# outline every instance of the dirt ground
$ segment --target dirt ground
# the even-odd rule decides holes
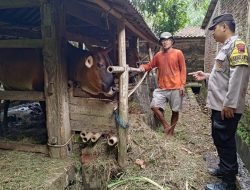
[[[156,131],[151,129],[145,123],[141,122],[141,118],[136,114],[129,116],[131,125],[129,133],[130,135],[130,140],[129,163],[125,173],[117,178],[117,182],[125,179],[143,176],[152,180],[161,186],[167,189],[168,187],[173,190],[195,189],[199,190],[204,189],[204,185],[208,182],[216,181],[216,179],[208,175],[206,162],[204,159],[208,153],[215,154],[215,150],[212,144],[212,140],[210,134],[210,126],[208,114],[204,114],[196,101],[194,95],[191,93],[187,93],[189,94],[185,97],[183,110],[180,114],[179,122],[176,128],[176,132],[174,137],[166,137],[162,128],[157,129]],[[132,190],[159,189],[159,187],[143,182],[131,180],[115,189],[128,190]],[[170,112],[168,109],[165,114],[166,118],[170,121]]]
[[[158,189],[165,190],[204,190],[205,184],[220,181],[215,177],[210,176],[207,171],[207,167],[216,167],[218,163],[218,158],[211,136],[211,131],[210,114],[208,109],[204,107],[204,101],[202,101],[200,97],[195,96],[189,88],[184,101],[183,109],[180,114],[180,118],[175,131],[176,132],[174,137],[167,137],[163,132],[163,127],[153,130],[142,121],[141,117],[138,117],[138,114],[130,114],[129,117],[131,126],[129,132],[130,140],[129,163],[125,172],[118,175],[116,180],[113,181],[113,184],[122,184],[115,186],[110,190],[143,190],[147,189],[154,190]],[[238,179],[238,189],[250,190],[249,179],[250,181],[250,176],[241,160],[239,158],[239,163],[240,167]],[[165,112],[165,116],[168,121],[170,121],[171,112],[168,108]],[[149,178],[146,180],[141,178],[139,177],[144,177]],[[199,105],[197,102],[199,99]]]

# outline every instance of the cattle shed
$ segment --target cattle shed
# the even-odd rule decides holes
[[[88,48],[95,46],[113,48],[113,59],[116,65],[124,68],[122,73],[119,74],[119,82],[120,88],[118,108],[120,117],[127,123],[128,117],[128,96],[127,92],[128,86],[128,73],[127,64],[134,65],[131,63],[126,63],[126,47],[136,48],[136,43],[137,39],[141,39],[147,42],[149,49],[157,44],[158,40],[144,21],[142,17],[128,0],[40,0],[0,0],[0,53],[2,48],[38,48],[42,49],[43,55],[44,77],[44,91],[0,91],[0,100],[16,100],[45,101],[46,105],[46,124],[48,136],[48,145],[38,145],[32,148],[36,152],[49,153],[51,157],[62,158],[70,154],[71,150],[72,125],[70,121],[70,102],[75,101],[75,104],[79,105],[78,111],[82,111],[81,106],[88,105],[95,106],[96,102],[91,103],[92,99],[70,99],[72,94],[68,89],[67,67],[65,61],[65,45],[67,41],[72,41],[77,42],[80,48],[83,44]],[[125,159],[126,145],[126,129],[118,127],[119,143],[118,161],[122,166]],[[32,147],[23,147],[19,146],[21,150],[26,150]],[[108,104],[102,101],[99,106]],[[4,146],[13,147],[6,144],[0,143]]]

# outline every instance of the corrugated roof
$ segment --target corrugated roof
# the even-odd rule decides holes
[[[127,0],[72,0],[70,1],[65,1],[68,11],[70,8],[70,13],[66,17],[66,30],[73,34],[79,35],[107,43],[113,41],[119,22],[124,18],[126,22],[130,27],[126,27],[126,36],[133,36],[141,38],[152,43],[158,44],[158,40],[155,34],[151,30],[140,14],[132,4]],[[41,28],[40,11],[39,7],[15,8],[8,9],[0,8],[0,38],[41,38]],[[112,10],[121,15],[117,18],[111,14]],[[101,7],[100,4],[105,4],[106,8]],[[77,11],[77,15],[73,14]],[[132,25],[133,30],[130,30]]]
[[[205,37],[205,31],[202,29],[198,27],[187,27],[183,29],[182,29],[175,34],[174,36],[178,38],[180,37],[181,38],[186,38],[201,37]]]

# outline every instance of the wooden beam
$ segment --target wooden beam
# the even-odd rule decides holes
[[[41,35],[39,31],[35,31],[27,29],[15,27],[2,27],[4,26],[0,27],[0,39],[1,37],[1,36],[12,37],[12,38],[15,37],[15,38],[19,37],[26,38],[41,39]]]
[[[15,40],[11,39],[12,40],[0,40],[0,48],[42,48],[43,46],[43,41],[40,39],[19,39]]]
[[[44,101],[45,99],[44,93],[43,92],[35,91],[0,91],[0,100],[25,100],[30,101],[28,100],[33,101]]]
[[[128,73],[129,75],[127,68],[128,70],[126,63],[126,47],[125,26],[125,22],[121,22],[119,26],[118,27],[118,56],[119,66],[124,67],[125,71],[120,75],[119,86],[120,91],[119,94],[119,115],[124,124],[128,124]],[[126,127],[124,126],[119,126],[118,128],[119,138],[118,147],[119,145],[118,158],[118,162],[121,167],[125,167],[127,163],[126,164],[127,158],[127,129],[122,127]]]
[[[23,144],[19,142],[15,141],[0,140],[0,149],[10,150],[21,151],[27,152],[40,153],[48,155],[49,154],[47,145],[33,144]]]
[[[49,150],[51,157],[56,158],[63,158],[67,156],[71,153],[72,147],[72,143],[66,144],[71,137],[70,121],[69,116],[68,94],[67,67],[65,57],[66,52],[64,46],[66,42],[65,39],[65,1],[69,0],[54,0],[52,1],[46,1],[42,4],[41,9],[41,25],[42,37],[44,41],[43,53],[44,73],[44,80],[45,86],[44,86],[46,97],[46,122],[48,134],[48,143],[53,146],[49,146]]]
[[[93,121],[97,120],[95,119],[97,118],[92,118],[92,122],[88,123],[86,123],[86,119],[84,122],[80,120],[70,120],[71,130],[74,131],[80,131],[78,132],[84,131],[96,133],[109,134],[117,134],[117,130],[115,126],[115,122],[111,121],[113,122],[108,124],[106,123],[102,123],[102,125],[96,124]]]
[[[35,7],[40,6],[42,0],[1,0],[0,3],[0,9],[15,8],[20,8],[31,7]]]
[[[149,39],[149,37],[145,35],[130,23],[118,12],[113,9],[108,4],[102,0],[86,0],[88,1],[96,4],[102,8],[106,11],[108,12],[119,20],[124,22],[126,27],[127,27],[133,32],[141,38],[148,41],[149,42],[155,44],[155,42]]]

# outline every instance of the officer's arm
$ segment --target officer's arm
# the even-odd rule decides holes
[[[225,107],[236,108],[238,104],[239,100],[240,100],[245,97],[246,92],[248,84],[250,69],[249,70],[248,55],[247,49],[245,46],[245,48],[242,46],[246,44],[242,43],[241,46],[235,46],[231,55],[230,56],[229,60],[230,68],[230,77],[229,82],[228,89],[223,105]]]

